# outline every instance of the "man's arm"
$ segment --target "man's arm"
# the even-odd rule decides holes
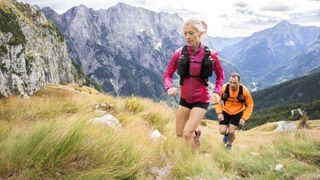
[[[251,95],[249,91],[246,87],[243,87],[243,91],[246,104],[244,105],[246,106],[243,114],[242,119],[244,119],[246,121],[249,119],[253,111],[254,103]]]

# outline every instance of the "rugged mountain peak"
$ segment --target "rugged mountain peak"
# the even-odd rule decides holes
[[[183,21],[180,17],[166,13],[158,13],[142,8],[134,7],[123,3],[119,3],[107,9],[102,9],[95,11],[85,7],[74,7],[58,17],[51,16],[51,13],[44,10],[47,17],[56,23],[67,38],[69,52],[85,70],[86,74],[100,83],[106,91],[118,95],[136,95],[158,99],[165,93],[162,81],[163,74],[169,60],[175,49],[183,45],[184,41],[180,31]]]
[[[288,79],[289,77],[296,76],[294,72],[285,71],[281,74],[271,74],[278,66],[293,67],[295,63],[288,60],[306,52],[311,47],[320,31],[320,27],[310,27],[291,24],[287,21],[283,21],[271,28],[260,31],[255,33],[251,36],[234,45],[227,47],[222,50],[222,54],[229,59],[235,64],[236,68],[245,73],[245,76],[250,77],[252,82],[260,82],[259,89],[274,83],[278,83],[273,76],[280,76],[279,79]]]
[[[289,22],[290,21],[284,20],[282,21],[275,26],[276,27],[280,27],[289,28],[293,25]]]

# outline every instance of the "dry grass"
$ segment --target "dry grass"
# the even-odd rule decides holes
[[[303,129],[289,133],[278,133],[274,131],[274,124],[267,124],[248,131],[237,131],[237,137],[231,153],[226,152],[216,121],[203,120],[206,125],[202,127],[201,146],[199,150],[195,150],[186,145],[183,140],[175,136],[174,125],[175,110],[169,107],[164,102],[156,103],[148,99],[137,98],[133,97],[129,98],[113,97],[84,86],[69,85],[65,86],[57,85],[51,85],[29,98],[24,99],[17,97],[0,99],[0,177],[18,179],[62,179],[66,178],[77,179],[180,179],[310,179],[319,179],[319,159],[320,144],[319,121],[308,121],[310,129]],[[106,114],[111,114],[120,120],[122,127],[117,129],[111,128],[102,124],[92,124],[91,120]],[[160,130],[163,135],[163,139],[151,140],[150,133],[155,129]],[[275,171],[275,165],[282,164],[283,168],[279,171]]]

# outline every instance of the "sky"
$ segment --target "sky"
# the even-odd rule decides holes
[[[316,26],[320,27],[320,0],[265,0],[261,1],[257,0],[180,0],[182,1],[174,0],[89,0],[74,0],[70,1],[62,0],[17,0],[20,2],[25,2],[33,5],[37,5],[42,8],[47,6],[53,9],[58,13],[61,14],[73,7],[81,4],[96,10],[101,9],[108,9],[109,7],[121,2],[137,7],[142,7],[157,12],[166,12],[172,14],[176,13],[185,20],[192,17],[206,21],[208,25],[208,35],[215,37],[242,37],[249,36],[255,32],[271,27],[284,20],[286,20],[293,24],[297,24],[305,26]]]

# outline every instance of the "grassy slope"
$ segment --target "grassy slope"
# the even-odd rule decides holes
[[[213,121],[203,121],[201,141],[202,145],[199,151],[195,151],[188,147],[174,135],[174,121],[175,111],[163,103],[155,103],[147,99],[129,98],[118,98],[102,94],[90,88],[69,85],[67,86],[50,86],[31,97],[26,99],[14,97],[0,99],[0,177],[18,179],[55,179],[60,178],[83,179],[104,179],[108,178],[125,179],[154,179],[158,178],[167,179],[220,179],[224,178],[233,179],[239,178],[246,179],[318,179],[320,172],[320,136],[319,121],[313,121],[309,126],[314,128],[302,130],[292,133],[277,133],[273,131],[275,125],[269,124],[246,131],[237,132],[237,138],[232,153],[226,152],[221,141],[221,137],[218,133],[218,124]],[[90,121],[94,118],[102,116],[108,112],[119,119],[122,125],[121,129],[115,129],[99,124],[95,124]],[[155,128],[160,130],[165,137],[161,140],[156,141],[149,138],[150,133]],[[96,110],[95,105],[103,103],[107,104],[106,108]],[[284,165],[280,171],[276,171],[275,167],[280,164]]]

